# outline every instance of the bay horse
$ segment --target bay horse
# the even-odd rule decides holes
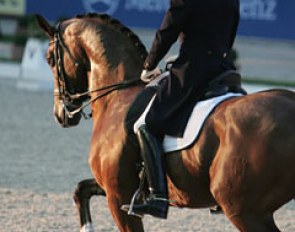
[[[36,16],[40,26],[49,38],[49,45],[46,57],[54,75],[54,115],[57,122],[64,127],[76,126],[81,118],[83,108],[87,105],[91,105],[93,128],[89,158],[89,162],[94,178],[80,182],[74,195],[80,217],[81,231],[93,231],[89,206],[89,198],[94,195],[106,196],[108,206],[114,220],[120,231],[144,231],[142,219],[128,214],[120,209],[121,205],[128,204],[139,185],[139,165],[141,161],[138,147],[132,143],[124,127],[125,116],[135,96],[143,90],[144,86],[139,79],[143,62],[147,54],[146,50],[139,37],[117,20],[107,15],[87,14],[62,21],[53,27],[43,16]],[[165,155],[169,196],[173,200],[170,204],[177,207],[200,208],[219,205],[228,219],[241,232],[271,232],[280,231],[274,222],[273,213],[280,207],[293,199],[295,195],[295,93],[287,90],[269,90],[227,100],[216,107],[205,123],[197,140],[189,148]]]

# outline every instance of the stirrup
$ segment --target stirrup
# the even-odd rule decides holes
[[[209,209],[211,215],[223,214],[222,208],[218,205],[214,206]]]
[[[135,200],[141,195],[139,194],[144,194],[143,188],[144,190],[145,174],[145,169],[143,164],[142,167],[140,171],[139,176],[140,182],[139,187],[135,192],[132,197],[129,205],[122,205],[120,209],[127,212],[128,215],[136,216],[142,219],[145,216],[142,214],[138,214],[134,212],[134,210]]]
[[[168,209],[170,201],[169,199],[159,197],[151,196],[150,198],[146,198],[148,199],[142,203],[136,204],[134,204],[134,201],[131,201],[130,205],[125,205],[121,206],[121,210],[125,211],[130,215],[136,216],[142,219],[146,213],[147,214],[158,218],[165,219],[167,218]],[[157,207],[156,205],[152,205],[156,203],[154,202],[158,202],[157,204],[161,203]],[[160,205],[162,204],[165,204],[161,206]],[[142,209],[138,209],[141,208],[142,206]],[[156,208],[159,207],[161,208]]]
[[[130,215],[138,217],[142,219],[144,216],[143,214],[139,214],[134,211],[134,209],[135,201],[138,196],[141,192],[142,191],[141,188],[138,188],[135,192],[131,200],[130,205],[123,205],[121,206],[121,210],[126,211],[128,215]]]

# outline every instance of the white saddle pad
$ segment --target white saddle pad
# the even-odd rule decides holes
[[[165,135],[163,142],[163,146],[164,152],[170,152],[183,149],[187,147],[193,143],[196,139],[202,127],[204,122],[214,108],[219,104],[225,100],[232,97],[238,96],[242,96],[242,94],[236,93],[228,93],[221,96],[198,102],[195,106],[193,111],[191,115],[185,130],[183,138],[168,136],[170,135]],[[141,125],[145,124],[145,118],[155,98],[156,93],[151,100],[143,113],[134,124],[134,132],[136,133]],[[169,72],[165,72],[159,76],[154,80],[147,85],[149,86],[158,85],[158,82],[165,78],[169,75]]]
[[[242,94],[232,93],[228,93],[224,95],[203,101],[197,103],[191,115],[182,138],[169,136],[170,135],[165,135],[163,143],[164,152],[170,152],[184,149],[190,145],[196,140],[203,125],[205,120],[218,104],[229,98],[236,96],[242,96]]]

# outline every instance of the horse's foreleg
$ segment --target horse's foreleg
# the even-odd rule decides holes
[[[258,216],[252,215],[250,216],[246,215],[242,216],[238,216],[231,218],[230,219],[233,224],[241,231],[246,232],[280,232],[279,228],[276,225],[274,221],[272,213],[268,215],[264,216]]]
[[[81,232],[94,232],[94,229],[92,225],[92,222],[90,210],[90,204],[89,206],[90,198],[94,195],[100,195],[104,196],[106,195],[104,190],[99,186],[95,180],[96,179],[87,179],[82,181],[78,184],[73,197],[79,214],[80,220]]]
[[[108,197],[107,195],[108,204],[109,208],[114,220],[117,225],[119,229],[119,231],[130,232],[142,232],[144,231],[143,224],[141,218],[134,216],[128,215],[125,211],[121,210],[121,206],[125,204],[130,202],[130,198],[128,196],[128,200],[123,200],[120,195],[119,197],[117,194],[114,195],[108,191]]]

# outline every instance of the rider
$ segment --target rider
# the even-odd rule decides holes
[[[149,112],[146,117],[146,123],[137,129],[137,135],[141,149],[142,157],[145,164],[145,168],[149,186],[150,196],[143,204],[134,205],[133,209],[134,213],[141,215],[148,214],[161,218],[167,218],[168,208],[168,194],[167,185],[161,146],[158,139],[165,134],[181,137],[184,131],[187,120],[190,115],[192,108],[185,110],[184,104],[192,106],[201,96],[207,84],[218,75],[228,70],[236,70],[235,66],[229,57],[236,35],[239,19],[239,0],[170,0],[170,6],[166,13],[160,28],[157,32],[150,51],[144,63],[141,79],[145,81],[155,72],[157,65],[180,35],[182,37],[180,50],[178,57],[172,66],[168,80],[161,85],[159,93],[154,100]],[[175,119],[176,112],[182,111],[181,117],[181,121]]]

